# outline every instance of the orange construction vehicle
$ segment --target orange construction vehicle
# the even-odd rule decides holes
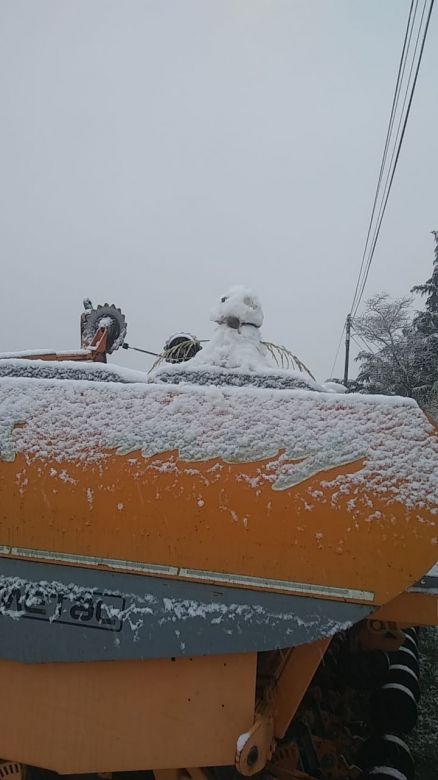
[[[174,354],[150,375],[106,365],[106,355],[124,343],[127,322],[115,306],[93,307],[88,302],[81,324],[82,348],[78,353],[8,353],[0,358],[0,715],[0,777],[92,774],[105,778],[120,773],[154,773],[157,780],[224,778],[261,774],[283,780],[412,780],[414,769],[404,737],[415,724],[419,693],[417,636],[421,626],[437,625],[438,437],[433,423],[411,399],[344,394],[321,387],[305,374],[285,369],[230,366],[204,363],[199,343],[182,363]],[[255,343],[257,323],[241,319],[238,312],[218,319],[223,344]]]

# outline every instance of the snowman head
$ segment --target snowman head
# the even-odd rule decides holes
[[[238,329],[243,325],[251,325],[259,329],[263,322],[263,312],[259,299],[252,289],[241,285],[237,285],[230,288],[225,294],[221,296],[220,302],[215,306],[210,315],[210,319],[220,325],[226,325],[231,328]]]

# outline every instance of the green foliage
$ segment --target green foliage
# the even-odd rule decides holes
[[[438,231],[433,231],[435,242],[435,256],[432,275],[424,284],[415,286],[412,291],[426,297],[424,310],[417,313],[413,321],[413,329],[417,342],[417,377],[418,385],[424,388],[431,388],[438,379]]]

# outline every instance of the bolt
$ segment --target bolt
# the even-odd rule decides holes
[[[253,746],[249,751],[247,757],[247,766],[250,768],[254,766],[258,760],[259,756],[259,751],[257,746]]]

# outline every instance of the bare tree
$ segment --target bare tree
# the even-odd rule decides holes
[[[369,299],[366,303],[366,309],[364,315],[354,318],[354,331],[368,342],[378,347],[383,346],[394,347],[398,339],[402,336],[405,329],[410,326],[412,317],[411,312],[412,299],[408,297],[392,300],[386,292],[380,292]]]
[[[353,325],[354,331],[367,345],[368,349],[360,352],[357,359],[361,363],[358,378],[365,392],[391,393],[411,396],[416,383],[415,369],[416,355],[411,324],[412,318],[411,308],[412,300],[408,297],[392,300],[387,293],[382,292],[375,295],[367,301],[365,313],[355,319]]]

